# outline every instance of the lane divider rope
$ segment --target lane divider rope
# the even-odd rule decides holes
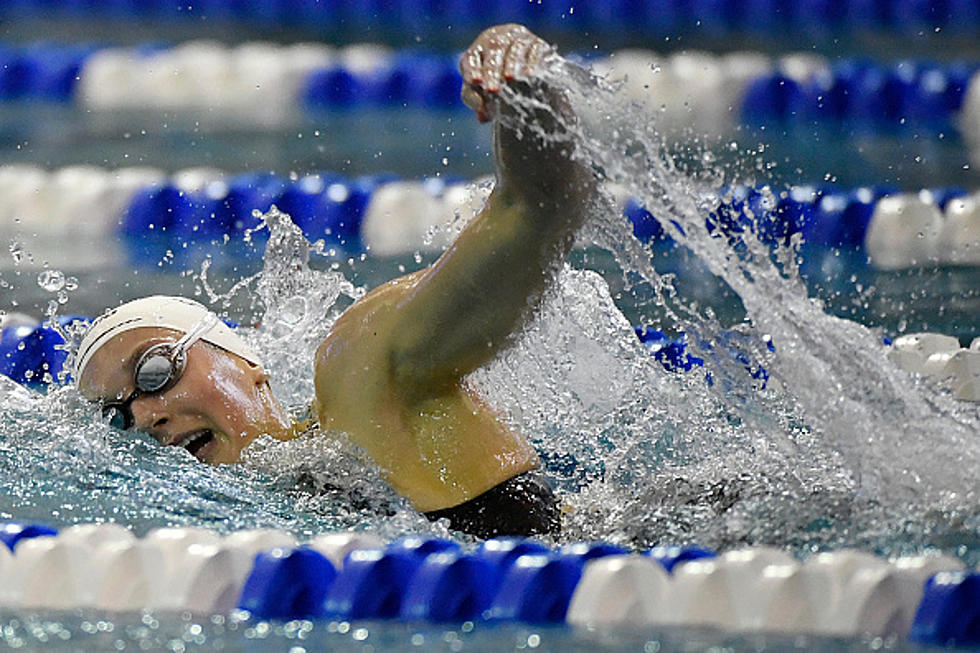
[[[308,111],[416,107],[428,110],[462,110],[457,54],[404,50],[368,43],[336,48],[318,43],[280,44],[253,41],[230,47],[216,41],[195,40],[174,45],[156,44],[122,48],[88,44],[66,45],[43,43],[0,46],[0,101],[27,100],[74,103],[88,111],[183,109],[261,126],[275,126],[295,117],[297,106]],[[822,124],[876,134],[906,134],[934,139],[961,132],[974,150],[980,148],[980,61],[939,62],[909,58],[885,64],[861,57],[832,62],[823,57],[799,53],[775,57],[743,52],[718,55],[693,50],[664,55],[649,50],[622,50],[605,57],[592,53],[580,58],[601,74],[622,81],[626,97],[646,104],[665,133],[681,133],[686,127],[712,134],[730,134],[739,125],[771,128],[809,127]]]
[[[663,546],[636,552],[605,542],[577,542],[553,548],[532,539],[494,538],[466,547],[455,541],[424,535],[409,535],[387,542],[368,532],[327,532],[300,544],[291,534],[273,529],[242,530],[223,537],[205,528],[160,528],[139,539],[119,524],[79,524],[57,531],[37,524],[0,524],[1,605],[7,608],[133,610],[152,609],[214,613],[247,610],[253,619],[308,619],[513,622],[618,627],[709,626],[731,631],[801,633],[840,637],[908,637],[920,643],[970,645],[980,642],[975,623],[980,615],[980,575],[952,556],[924,554],[887,559],[851,549],[816,554],[801,562],[782,550],[761,546],[716,553],[702,548]]]
[[[273,205],[289,215],[311,241],[322,239],[334,253],[370,253],[381,256],[440,251],[447,246],[462,225],[481,208],[491,188],[489,178],[468,183],[454,178],[434,177],[416,181],[383,174],[352,178],[325,171],[290,178],[269,173],[232,174],[209,168],[186,169],[170,175],[152,168],[105,169],[88,166],[70,167],[48,172],[36,166],[0,166],[0,235],[15,237],[20,233],[72,237],[121,235],[133,266],[158,265],[163,254],[177,262],[197,246],[222,241],[221,256],[262,257],[262,233],[257,234],[255,246],[243,247],[242,235],[260,225],[254,211],[266,212]],[[980,193],[960,188],[933,188],[911,193],[884,186],[847,189],[824,185],[787,188],[734,186],[700,198],[707,211],[705,226],[713,236],[727,238],[734,244],[751,234],[770,246],[789,245],[799,233],[802,259],[844,251],[859,253],[876,269],[887,270],[939,265],[980,266]],[[660,248],[674,246],[662,224],[640,203],[626,197],[621,203],[636,236]]]
[[[213,26],[231,25],[258,28],[297,28],[334,35],[377,32],[445,39],[447,26],[464,33],[476,32],[495,22],[519,22],[541,32],[603,35],[607,37],[657,39],[667,36],[721,37],[739,35],[765,36],[773,40],[801,34],[816,38],[877,35],[920,37],[924,31],[971,37],[980,24],[980,9],[971,0],[947,0],[941,4],[901,0],[885,3],[862,0],[843,4],[820,0],[745,0],[734,7],[711,0],[675,0],[653,3],[642,0],[610,0],[599,4],[529,3],[524,0],[496,0],[491,3],[475,3],[464,0],[407,0],[381,5],[375,0],[204,0],[192,4],[118,0],[108,3],[83,3],[76,0],[9,0],[10,17],[116,20],[182,25],[206,22]]]
[[[87,316],[70,315],[58,316],[57,325],[49,323],[42,324],[25,314],[8,313],[0,321],[0,373],[16,383],[40,389],[71,380],[66,364],[68,352],[62,332],[69,325],[91,321]],[[723,333],[718,343],[698,342],[696,350],[691,348],[686,333],[671,337],[661,331],[645,327],[635,327],[635,334],[657,362],[668,372],[681,374],[695,370],[704,375],[705,382],[710,386],[715,384],[715,375],[724,373],[728,379],[733,372],[728,371],[733,365],[747,375],[743,380],[759,390],[765,389],[769,380],[769,371],[750,352],[751,348],[743,335],[733,332]],[[929,378],[936,382],[948,385],[954,397],[964,401],[980,402],[980,337],[974,339],[969,348],[963,348],[956,338],[942,334],[919,333],[903,335],[888,345],[887,356],[896,365],[907,372]],[[764,345],[770,354],[776,355],[776,348],[770,339],[764,339]]]

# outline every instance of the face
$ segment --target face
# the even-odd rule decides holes
[[[284,437],[289,429],[289,421],[269,390],[267,376],[263,369],[239,357],[199,340],[188,349],[186,366],[179,380],[162,392],[140,395],[130,405],[135,428],[150,434],[163,445],[184,447],[202,461],[213,464],[238,462],[242,450],[263,432],[278,438]],[[127,399],[133,392],[136,366],[142,354],[155,344],[176,342],[183,334],[165,328],[147,327],[124,332],[100,349],[92,358],[79,382],[79,388],[87,398],[98,401]]]

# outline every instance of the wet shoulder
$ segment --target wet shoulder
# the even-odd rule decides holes
[[[337,321],[317,351],[315,362],[315,375],[317,398],[322,402],[335,398],[340,399],[337,393],[364,392],[381,382],[387,381],[386,375],[390,373],[390,358],[393,334],[399,319],[399,305],[406,300],[412,289],[416,274],[398,278],[378,287],[353,304]],[[355,383],[368,384],[357,387]]]

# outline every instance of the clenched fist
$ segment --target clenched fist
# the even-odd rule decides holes
[[[546,54],[552,52],[552,47],[525,27],[517,24],[506,24],[489,28],[481,33],[460,58],[460,71],[463,78],[462,99],[465,104],[476,112],[478,118],[482,123],[493,119],[498,94],[502,86],[513,80],[530,78],[533,74],[536,66]]]

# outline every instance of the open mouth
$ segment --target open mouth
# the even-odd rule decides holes
[[[214,435],[211,430],[206,429],[197,431],[188,434],[179,440],[172,443],[172,445],[182,447],[196,457],[200,459],[198,454],[210,443],[214,440]]]

